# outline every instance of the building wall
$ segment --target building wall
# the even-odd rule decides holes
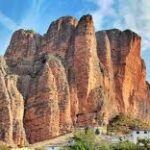
[[[134,143],[137,143],[138,139],[150,139],[150,132],[148,131],[134,131],[128,136],[128,140]]]

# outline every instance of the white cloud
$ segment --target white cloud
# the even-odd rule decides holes
[[[1,24],[8,29],[11,34],[13,33],[11,32],[14,32],[18,27],[18,26],[15,22],[0,11],[0,24]],[[10,38],[11,35],[4,34],[3,36],[3,33],[0,33],[0,37],[4,40],[2,45],[0,45],[0,52],[4,52],[8,45],[11,37]]]
[[[104,22],[109,20],[110,17],[114,19],[111,21],[110,22],[110,27],[113,28],[119,28],[123,30],[128,28],[138,33],[142,38],[142,48],[143,50],[147,50],[150,49],[150,4],[150,0],[88,0],[86,1],[90,1],[96,4],[97,5],[97,9],[96,10],[91,12],[93,16],[96,27],[96,29],[105,29],[105,25]]]
[[[4,14],[0,11],[0,24],[1,24],[6,27],[9,31],[9,34],[11,35],[2,35],[2,33],[0,33],[0,36],[1,38],[4,37],[5,41],[4,40],[3,45],[0,45],[0,52],[3,52],[7,47],[9,43],[11,36],[12,33],[16,30],[22,28],[29,29],[27,28],[32,29],[38,32],[40,31],[42,22],[40,22],[41,18],[44,17],[46,10],[48,10],[48,9],[50,5],[50,0],[49,2],[46,0],[29,0],[29,6],[24,6],[26,7],[26,11],[21,14],[22,16],[21,15],[22,22],[21,20],[18,24],[10,18]]]
[[[113,8],[112,6],[114,2],[114,0],[86,0],[92,2],[97,5],[97,9],[96,10],[91,12],[92,13],[95,24],[96,29],[97,29],[101,28],[104,20],[106,16],[110,15],[114,15],[114,9],[111,8]]]
[[[41,16],[42,16],[42,14],[48,6],[48,2],[47,5],[42,5],[47,1],[45,0],[31,0],[30,2],[30,6],[26,9],[26,13],[23,17],[22,15],[22,20],[18,25],[10,18],[1,12],[0,13],[0,23],[10,30],[13,31],[18,29],[19,28],[35,28],[35,29],[37,28],[39,24],[38,21],[39,21]]]
[[[30,7],[28,9],[26,14],[24,14],[26,15],[22,17],[22,22],[20,24],[20,28],[28,28],[36,30],[38,32],[40,30],[41,24],[40,20],[43,20],[40,18],[44,17],[45,14],[44,14],[49,7],[50,0],[49,2],[46,0],[33,0],[31,1],[30,2]]]
[[[10,30],[11,30],[11,31],[16,29],[18,27],[16,23],[8,17],[1,12],[0,13],[0,23],[6,27]]]

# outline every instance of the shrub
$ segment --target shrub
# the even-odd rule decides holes
[[[93,129],[85,128],[85,130],[79,130],[74,133],[74,138],[75,144],[71,146],[65,147],[62,149],[60,150],[95,150],[96,142],[95,143],[96,139],[95,133]]]
[[[95,130],[95,134],[98,135],[100,134],[100,132],[98,128]]]
[[[90,149],[86,146],[88,145],[84,145],[87,143],[83,143],[80,139],[77,139],[76,144],[74,146],[66,147],[60,150],[150,150],[149,148],[144,146],[145,147],[140,147],[140,146],[133,143],[127,141],[125,142],[121,142],[113,144],[109,144],[107,143],[101,144],[97,146],[96,144],[94,147],[95,148]]]
[[[93,150],[96,144],[96,136],[94,130],[95,129],[89,128],[85,128],[85,131],[77,131],[75,134],[75,138],[80,139],[80,140],[84,145],[86,149],[87,150]]]
[[[128,134],[131,130],[138,129],[146,129],[144,130],[150,129],[150,128],[149,124],[148,124],[144,122],[139,119],[132,119],[131,117],[127,116],[123,115],[125,114],[121,114],[119,115],[118,115],[112,119],[109,123],[108,127],[108,131],[109,133],[111,132],[124,134]]]
[[[25,32],[30,33],[35,33],[35,31],[31,29],[26,29]]]

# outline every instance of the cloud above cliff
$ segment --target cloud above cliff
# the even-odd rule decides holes
[[[48,27],[46,26],[45,25],[46,20],[48,25],[51,22],[46,18],[51,18],[46,16],[49,14],[45,11],[48,11],[50,7],[50,1],[48,2],[45,0],[27,0],[24,2],[20,2],[20,0],[15,0],[12,2],[11,2],[8,0],[7,0],[4,2],[0,1],[0,37],[1,41],[0,46],[0,54],[3,54],[5,51],[9,43],[11,36],[15,30],[22,28],[27,29],[29,28],[41,33],[45,32],[45,30],[44,29]]]
[[[6,28],[11,31],[14,31],[20,28],[28,28],[33,29],[38,31],[36,32],[42,31],[41,28],[43,22],[40,22],[40,20],[44,21],[45,16],[47,16],[48,13],[47,13],[50,7],[50,1],[44,0],[27,0],[25,4],[23,1],[24,5],[24,9],[20,12],[18,12],[16,9],[16,12],[15,14],[13,11],[14,15],[18,16],[17,12],[18,13],[20,14],[21,18],[18,22],[18,20],[13,20],[9,15],[5,13],[0,10],[0,24],[1,24]],[[14,3],[12,3],[12,7],[16,7],[18,2],[18,6],[19,5],[18,0],[14,0]],[[45,19],[46,21],[47,19],[47,18]]]
[[[13,30],[17,28],[17,24],[12,20],[1,12],[0,13],[0,23],[6,27],[10,30]]]
[[[150,5],[150,1],[148,0],[102,0],[86,0],[95,4],[97,7],[94,11],[90,11],[93,16],[96,27],[96,29],[97,29],[118,28],[122,30],[126,29],[130,29],[138,33],[142,38],[142,48],[143,50],[147,50],[150,49]]]
[[[60,0],[55,1],[39,0],[25,0],[27,1],[14,0],[12,3],[8,0],[0,1],[0,23],[7,28],[12,31],[16,30],[18,28],[31,28],[39,32],[44,33],[50,22],[56,18],[65,15],[73,15],[79,17],[85,13],[92,13],[95,23],[96,29],[99,30],[113,28],[118,28],[122,30],[128,28],[136,32],[143,37],[142,45],[142,49],[147,51],[150,47],[150,0],[77,0],[79,1],[73,0],[72,1],[68,0],[64,1]],[[20,16],[20,20],[18,21],[19,16]]]
[[[31,28],[37,31],[38,32],[43,31],[40,29],[41,27],[42,22],[39,22],[42,20],[43,21],[45,17],[47,14],[47,12],[50,7],[50,1],[42,0],[31,0],[29,3],[29,7],[26,12],[20,24],[20,27],[23,28]]]

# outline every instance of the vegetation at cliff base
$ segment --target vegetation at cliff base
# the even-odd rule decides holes
[[[122,143],[114,144],[103,144],[95,146],[94,149],[90,149],[93,150],[145,150],[143,149],[137,145],[134,144],[129,142],[120,142]],[[90,150],[88,149],[87,149],[84,147],[85,146],[78,143],[78,145],[76,145],[73,147],[67,147],[61,150]]]
[[[95,133],[93,129],[85,128],[85,130],[83,130],[75,131],[73,141],[74,139],[74,144],[71,145],[60,150],[94,150],[96,145],[96,137]]]
[[[60,150],[145,150],[140,148],[142,147],[140,147],[140,146],[133,143],[127,141],[123,142],[115,143],[116,144],[106,143],[100,143],[96,141],[96,135],[94,131],[95,130],[89,129],[84,129],[86,130],[82,131],[75,132],[74,137],[74,144],[63,148]]]
[[[79,130],[75,131],[74,136],[74,140],[73,144],[71,144],[61,149],[62,150],[150,150],[150,140],[148,139],[143,139],[139,140],[137,144],[127,141],[121,141],[117,143],[113,143],[106,141],[102,141],[102,140],[99,136],[99,130],[96,129],[95,132],[93,128],[87,128],[84,130]],[[138,119],[133,119],[129,117],[122,114],[120,114],[111,120],[108,126],[109,130],[110,131],[116,133],[114,132],[125,133],[129,133],[130,131],[138,128],[139,129],[149,129],[149,125],[146,123],[145,123]],[[97,137],[99,137],[99,140],[97,140]]]
[[[140,130],[140,129],[144,130],[148,130],[150,129],[150,125],[147,123],[146,123],[139,119],[133,119],[130,117],[123,114],[119,114],[110,121],[108,127],[108,133],[128,134],[129,133],[133,130],[138,130],[136,129]]]
[[[125,142],[121,142],[113,144],[103,144],[99,146],[96,150],[142,150],[141,147],[140,147],[137,145],[133,143],[127,141]]]
[[[142,147],[138,144],[130,143],[132,142],[127,141],[116,143],[98,143],[96,142],[96,138],[93,131],[91,130],[87,131],[83,131],[76,133],[75,132],[74,140],[74,144],[69,146],[67,146],[59,150],[150,150],[149,143],[149,142],[142,140],[144,141],[141,141],[143,145]]]

